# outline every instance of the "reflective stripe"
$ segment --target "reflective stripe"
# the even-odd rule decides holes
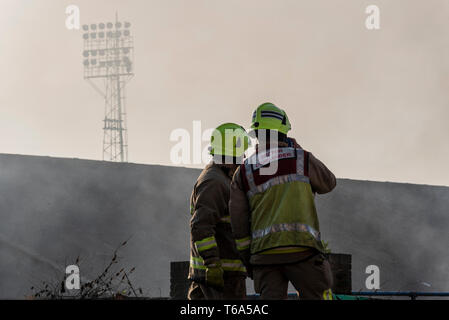
[[[212,236],[195,242],[195,245],[199,253],[200,252],[201,252],[218,246],[215,240],[215,237]]]
[[[275,254],[286,253],[292,253],[301,252],[311,249],[307,247],[280,247],[278,248],[274,248],[266,251],[260,252],[260,254],[265,255]]]
[[[226,216],[221,218],[220,217],[220,222],[229,223],[231,222],[231,220],[230,216]]]
[[[300,223],[283,223],[281,224],[274,225],[266,228],[253,231],[252,238],[255,239],[261,238],[273,233],[280,232],[289,231],[306,232],[310,234],[318,241],[320,241],[320,233],[308,225]]]
[[[235,271],[246,272],[246,269],[241,260],[222,259],[221,261],[221,265],[224,271]],[[190,266],[194,269],[205,270],[208,268],[204,265],[204,261],[202,258],[194,257],[190,256]],[[210,265],[213,266],[217,266],[215,265]]]
[[[282,121],[284,117],[283,115],[274,111],[261,111],[261,117],[272,117],[278,119]]]
[[[332,291],[331,289],[328,289],[324,291],[323,294],[323,300],[333,300],[333,296]]]
[[[251,237],[244,237],[246,238],[238,239],[236,241],[236,245],[238,250],[240,251],[248,249],[250,245],[251,241]]]
[[[204,265],[204,260],[200,258],[190,256],[190,266],[195,269],[205,270],[207,268]]]
[[[247,193],[247,196],[249,199],[255,195],[259,193],[262,193],[274,186],[290,182],[298,181],[308,183],[310,182],[309,178],[305,176],[298,174],[291,174],[287,175],[279,176],[274,177],[271,179],[262,184],[249,189]]]
[[[296,172],[301,175],[305,175],[304,168],[304,160],[305,156],[304,154],[304,150],[300,149],[295,149],[296,151]]]
[[[224,271],[235,271],[246,272],[246,269],[241,260],[235,260],[223,259],[221,260],[222,264],[222,267]]]
[[[278,160],[294,158],[295,156],[296,149],[287,147],[282,148],[272,148],[268,150],[254,154],[249,160],[248,158],[248,163],[253,165],[253,169],[256,170],[272,162],[278,161]]]
[[[245,163],[245,169],[247,181],[248,181],[249,189],[247,193],[247,197],[250,198],[256,194],[261,193],[276,185],[296,181],[310,183],[310,179],[304,175],[304,150],[291,148],[279,148],[277,153],[272,151],[277,149],[270,149],[270,155],[268,156],[262,153],[251,156]],[[262,184],[256,186],[252,169],[256,170],[272,162],[295,157],[296,155],[296,173],[280,176],[276,176]]]

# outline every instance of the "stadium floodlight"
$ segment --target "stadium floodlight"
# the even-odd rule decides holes
[[[134,45],[130,30],[131,23],[122,21],[119,21],[116,16],[116,21],[93,24],[83,25],[83,30],[84,48],[83,55],[84,77],[104,98],[106,103],[103,131],[104,131],[103,148],[103,160],[127,162],[127,149],[126,111],[125,109],[126,101],[124,88],[126,84],[134,75],[132,70]]]
[[[123,62],[124,65],[128,68],[130,68],[132,64],[128,57],[124,57]]]

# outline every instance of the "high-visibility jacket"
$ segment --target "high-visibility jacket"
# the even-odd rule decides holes
[[[205,167],[196,182],[191,195],[190,202],[191,213],[190,228],[191,232],[190,255],[190,262],[189,279],[196,281],[204,281],[205,277],[205,271],[208,265],[220,262],[226,277],[239,276],[246,276],[246,269],[240,258],[232,233],[228,208],[228,204],[230,195],[230,186],[231,180],[222,169],[221,166],[212,162]]]
[[[296,253],[308,248],[313,248],[321,252],[324,250],[321,238],[316,208],[314,202],[314,192],[325,193],[333,189],[336,184],[335,176],[317,159],[310,153],[300,148],[293,148],[280,145],[280,147],[267,150],[253,155],[242,164],[234,176],[231,191],[230,211],[233,229],[238,249],[241,253],[245,264],[249,264],[249,255],[252,263],[258,262],[265,263],[288,263],[299,257]]]
[[[273,248],[298,246],[315,248],[320,251],[324,251],[320,236],[319,224],[312,191],[308,176],[307,159],[308,153],[301,149],[284,147],[269,150],[265,153],[258,153],[247,159],[241,169],[244,188],[249,201],[251,213],[251,253],[256,254]]]

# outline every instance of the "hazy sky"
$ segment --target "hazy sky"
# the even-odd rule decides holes
[[[287,111],[293,127],[291,134],[307,149],[321,159],[341,178],[449,185],[449,0],[398,0],[394,1],[330,0],[326,1],[308,0],[121,0],[0,0],[0,152],[102,160],[104,101],[83,79],[82,52],[83,48],[82,31],[70,31],[65,26],[65,8],[72,3],[80,7],[82,24],[113,21],[116,10],[122,19],[131,22],[135,41],[135,76],[127,87],[127,101],[129,140],[129,162],[170,165],[170,149],[176,144],[168,140],[173,129],[182,128],[192,131],[192,121],[201,119],[203,130],[230,121],[249,127],[252,112],[260,103],[271,101]],[[380,7],[381,30],[370,31],[365,28],[366,8],[371,3]]]

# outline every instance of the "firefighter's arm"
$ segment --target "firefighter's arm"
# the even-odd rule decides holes
[[[336,184],[336,178],[334,174],[319,160],[311,153],[308,153],[309,167],[309,176],[311,185],[313,191],[319,194],[327,193],[331,191],[335,188]]]
[[[231,185],[229,208],[233,233],[236,243],[237,248],[250,276],[251,270],[249,261],[250,257],[251,232],[250,209],[247,197],[243,189],[240,168],[238,168],[234,175]]]
[[[206,266],[216,264],[220,261],[218,248],[215,236],[215,228],[220,218],[220,212],[226,209],[227,204],[223,195],[223,188],[220,183],[218,183],[212,180],[204,180],[196,186],[196,198],[195,205],[190,223],[192,239],[198,252],[203,259]]]

